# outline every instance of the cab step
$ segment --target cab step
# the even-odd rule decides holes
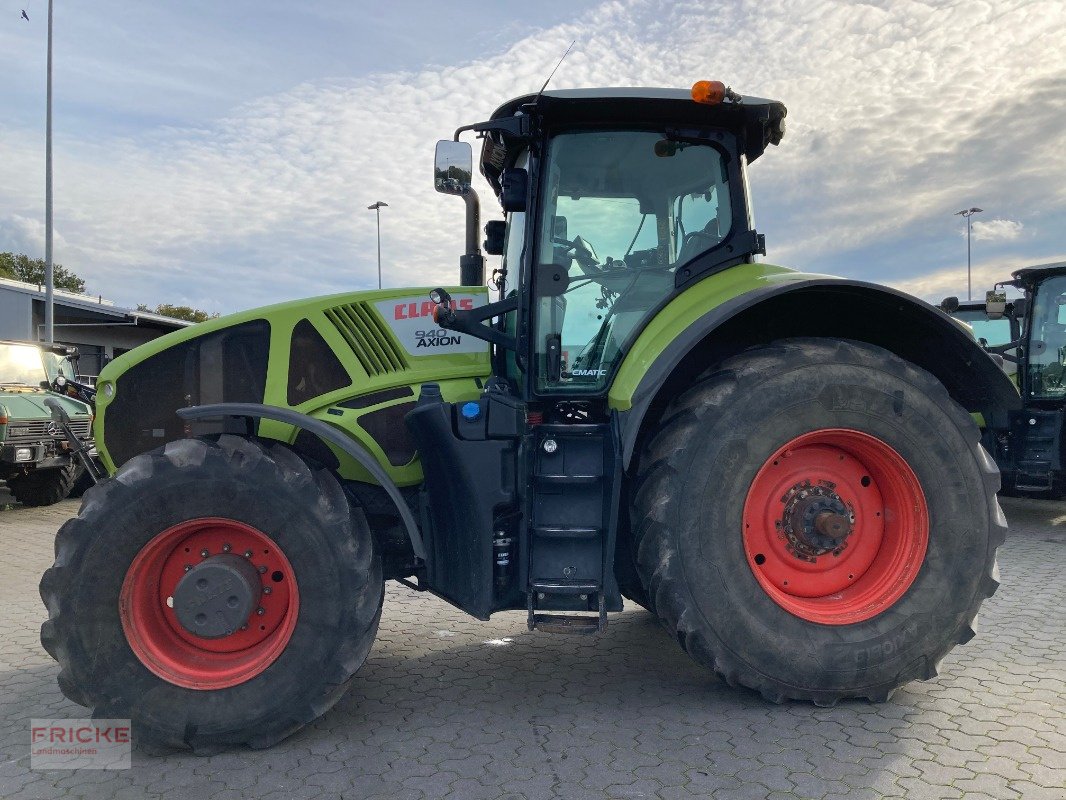
[[[594,635],[602,631],[598,616],[584,615],[542,614],[534,614],[529,624],[529,630],[540,630],[548,633]]]
[[[607,626],[607,614],[605,600],[601,585],[594,583],[561,583],[535,582],[530,585],[531,590],[528,594],[527,626],[530,631],[541,630],[550,633],[593,635],[603,632]],[[553,597],[577,596],[584,598],[596,597],[598,613],[596,616],[578,613],[546,613],[538,612],[537,607],[540,603]]]

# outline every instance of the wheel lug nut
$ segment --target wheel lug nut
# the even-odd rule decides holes
[[[268,586],[264,586],[262,590],[263,594],[268,595],[272,593],[272,589]]]
[[[229,543],[225,543],[222,548],[223,552],[228,553],[232,550],[231,546]]]
[[[261,607],[258,607],[256,611],[257,615],[261,616],[265,614],[265,608]]]
[[[252,556],[252,551],[247,549],[244,553],[244,557],[249,558],[253,557]]]
[[[262,574],[266,573],[267,569],[268,568],[264,565],[260,565],[257,569],[260,574]]]
[[[248,629],[248,625],[247,624],[243,624],[240,628],[241,631],[244,631]]]
[[[202,550],[201,551],[201,557],[206,558],[210,555],[208,550],[206,548]]]
[[[184,572],[188,572],[191,571],[192,567],[191,565],[185,564],[183,570],[184,568]]]

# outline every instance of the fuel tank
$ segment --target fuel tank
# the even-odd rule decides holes
[[[363,445],[401,487],[422,481],[422,467],[402,417],[413,407],[422,383],[438,383],[447,402],[476,399],[490,371],[489,345],[469,335],[440,329],[434,324],[428,288],[407,288],[331,295],[258,308],[195,325],[144,344],[111,362],[99,376],[94,436],[103,463],[111,473],[131,458],[180,438],[249,430],[243,419],[185,423],[175,414],[178,408],[224,402],[260,403],[298,411],[340,428]],[[374,482],[367,472],[349,457],[313,435],[273,420],[255,422],[255,435],[287,442],[352,480]],[[487,303],[487,290],[482,287],[449,288],[457,308],[470,309]]]

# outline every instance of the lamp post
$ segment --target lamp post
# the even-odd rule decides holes
[[[968,286],[967,299],[971,301],[972,297],[971,262],[971,216],[976,213],[981,213],[983,209],[975,207],[958,211],[954,215],[961,215],[966,219],[967,227],[967,280]]]
[[[53,0],[48,1],[47,46],[46,111],[46,159],[45,216],[45,335],[48,344],[54,343],[54,276],[53,253],[53,193],[52,170],[52,80],[53,26]]]
[[[381,253],[380,218],[380,210],[384,207],[388,207],[388,204],[382,201],[379,201],[369,206],[367,210],[375,210],[377,218],[377,255],[378,277],[378,290],[382,288]]]

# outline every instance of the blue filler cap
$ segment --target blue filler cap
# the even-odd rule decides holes
[[[481,408],[478,402],[466,402],[461,406],[460,411],[463,418],[468,421],[475,421],[481,416]]]

